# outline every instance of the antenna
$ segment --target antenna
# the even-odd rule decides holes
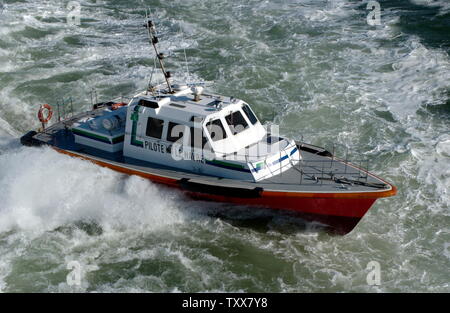
[[[189,83],[190,79],[190,75],[188,62],[187,57],[186,51],[186,47],[183,47],[184,56],[186,69],[187,73],[186,83]],[[183,37],[184,40],[184,34],[181,27],[181,23],[179,26],[180,35]]]
[[[146,10],[146,19],[149,21],[143,26],[147,28],[149,39],[149,41],[152,45],[155,51],[157,59],[158,59],[159,63],[167,84],[169,93],[173,93],[173,91],[169,81],[169,79],[171,76],[171,72],[166,71],[164,65],[163,59],[165,57],[163,53],[159,53],[159,52],[156,45],[159,41],[158,37],[157,37],[155,25],[152,21],[148,19],[148,15]]]

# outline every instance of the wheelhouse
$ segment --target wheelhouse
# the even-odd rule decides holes
[[[133,114],[139,114],[139,121],[136,128],[136,134],[138,138],[161,141],[170,145],[176,143],[188,149],[189,147],[202,150],[207,150],[217,156],[222,156],[234,153],[262,139],[267,133],[247,103],[241,100],[233,99],[218,99],[210,94],[202,101],[195,101],[195,96],[191,98],[182,93],[160,98],[141,96],[135,97],[130,104]]]
[[[128,157],[175,167],[187,170],[226,177],[236,177],[253,180],[266,173],[265,168],[272,174],[283,171],[283,167],[290,167],[293,159],[289,157],[288,163],[284,163],[275,170],[270,169],[274,162],[270,158],[282,158],[290,152],[284,151],[292,146],[292,142],[282,139],[272,141],[281,145],[274,149],[266,149],[275,147],[266,131],[248,104],[242,100],[209,94],[201,95],[193,89],[186,87],[180,87],[177,92],[147,95],[145,92],[134,97],[128,106],[127,125],[125,133],[124,156]],[[275,165],[280,165],[285,158]],[[297,151],[296,159],[300,158]]]

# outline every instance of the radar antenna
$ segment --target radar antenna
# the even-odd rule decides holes
[[[154,22],[148,19],[148,16],[146,11],[146,16],[147,20],[148,20],[144,26],[145,27],[147,28],[149,40],[154,49],[156,54],[156,58],[158,59],[159,63],[167,84],[169,93],[173,93],[173,91],[169,80],[171,76],[171,72],[165,70],[163,59],[165,57],[163,53],[159,53],[157,46],[156,46],[159,41],[158,36],[157,38],[156,30]]]

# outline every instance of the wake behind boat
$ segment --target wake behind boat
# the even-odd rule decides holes
[[[171,82],[171,74],[165,70],[162,54],[157,49],[158,40],[153,22],[149,21],[147,27],[150,41],[153,46],[165,80],[165,85],[150,86],[147,90],[136,95],[128,102],[116,102],[96,103],[90,111],[81,113],[59,121],[46,128],[52,114],[52,108],[47,105],[40,108],[39,118],[43,125],[40,131],[30,131],[20,139],[23,144],[29,146],[49,146],[62,153],[87,160],[122,173],[144,177],[154,182],[178,188],[197,199],[239,204],[259,208],[281,209],[296,212],[306,219],[328,225],[332,231],[343,234],[352,230],[377,199],[395,195],[397,190],[394,186],[346,160],[341,160],[325,149],[286,138],[265,129],[247,102],[236,98],[204,92],[204,88],[198,84],[175,84]]]

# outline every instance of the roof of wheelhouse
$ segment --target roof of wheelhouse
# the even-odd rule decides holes
[[[156,114],[165,117],[170,117],[171,119],[190,122],[193,116],[204,119],[208,116],[221,112],[228,107],[243,101],[235,98],[211,94],[202,94],[199,96],[201,100],[195,101],[195,97],[194,90],[186,87],[171,94],[163,90],[152,94],[148,92],[141,93],[135,96],[130,104],[133,105],[137,105],[141,99],[151,101],[155,101],[159,103],[159,107],[156,111]]]

